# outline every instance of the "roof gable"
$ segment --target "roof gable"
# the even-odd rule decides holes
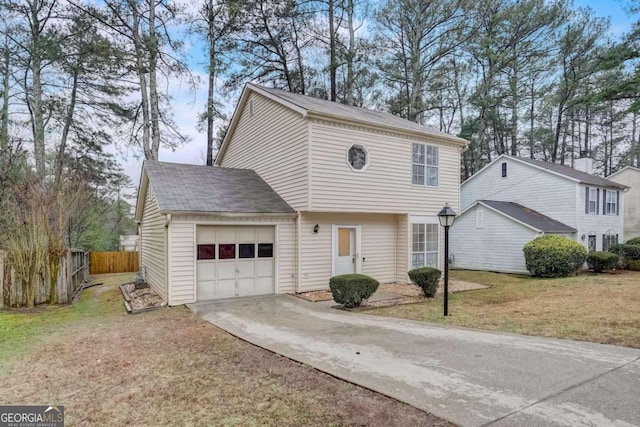
[[[635,173],[640,174],[640,168],[639,168],[632,166],[626,166],[621,169],[615,172],[607,177],[609,179],[618,175],[624,172],[630,171]]]
[[[278,89],[270,88],[247,82],[239,99],[227,132],[216,159],[216,164],[219,165],[240,119],[242,110],[245,108],[251,93],[257,93],[298,113],[303,117],[316,117],[332,121],[356,123],[374,129],[380,129],[405,133],[438,139],[464,147],[469,143],[465,140],[454,136],[385,112],[371,110],[363,108],[315,98]]]
[[[596,186],[612,188],[624,189],[629,187],[623,185],[594,175],[579,171],[568,166],[550,162],[530,159],[503,154],[477,172],[460,185],[463,186],[495,165],[502,159],[509,159],[520,163],[572,181]]]
[[[143,176],[140,193],[150,182],[161,212],[238,213],[282,213],[291,214],[295,212],[254,170],[238,169],[171,163],[146,160],[143,165]],[[140,211],[141,201],[139,193],[137,210]]]

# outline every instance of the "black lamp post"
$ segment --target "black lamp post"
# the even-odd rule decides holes
[[[448,316],[448,286],[449,254],[449,250],[448,246],[449,242],[449,227],[453,225],[456,215],[456,214],[449,206],[447,202],[443,208],[437,215],[441,226],[443,226],[445,231],[444,266],[444,316]]]

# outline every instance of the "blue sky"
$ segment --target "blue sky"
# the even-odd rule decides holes
[[[203,110],[206,98],[206,76],[201,74],[201,84],[195,93],[189,91],[186,84],[177,82],[170,84],[170,90],[174,100],[173,105],[175,113],[175,121],[184,134],[190,137],[190,141],[174,152],[169,150],[161,149],[160,160],[181,163],[204,164],[206,149],[206,134],[197,131],[197,116]],[[630,30],[632,23],[639,17],[629,17],[625,10],[628,0],[574,0],[575,6],[584,6],[592,8],[596,15],[610,18],[611,24],[611,35],[616,39]],[[122,166],[127,174],[131,177],[133,184],[138,187],[142,159],[137,156],[134,147],[118,152]],[[204,73],[203,67],[199,64],[195,65],[196,73]],[[236,99],[230,101],[231,106],[235,105]]]

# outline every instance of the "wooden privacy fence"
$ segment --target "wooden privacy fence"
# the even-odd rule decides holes
[[[61,258],[56,289],[58,303],[70,303],[73,295],[80,285],[89,276],[89,253],[79,250],[71,250]],[[26,296],[24,287],[8,260],[5,252],[0,249],[0,308],[21,306],[26,304]],[[46,267],[37,277],[38,283],[36,284],[35,299],[36,305],[50,301],[50,271]]]
[[[119,252],[92,252],[90,256],[91,274],[119,273],[130,272],[137,272],[139,269],[139,252],[126,252],[123,251]]]

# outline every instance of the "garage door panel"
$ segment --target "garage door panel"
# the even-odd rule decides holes
[[[237,226],[237,237],[238,243],[254,243],[256,238],[256,232],[255,227],[247,227]]]
[[[225,298],[232,297],[236,296],[236,280],[235,279],[231,280],[217,280],[215,288],[216,290],[215,294],[215,298]]]
[[[198,226],[196,236],[196,244],[211,244],[216,242],[216,227],[212,226]]]
[[[256,294],[261,294],[272,293],[274,288],[274,281],[273,277],[264,277],[262,278],[257,278],[256,281],[256,288],[255,290]]]
[[[214,299],[216,296],[215,292],[216,290],[216,280],[204,280],[197,282],[197,295],[199,299]]]
[[[234,243],[236,240],[236,227],[230,226],[218,226],[216,230],[216,235],[217,243]]]
[[[198,261],[197,266],[196,276],[196,280],[199,281],[215,280],[216,276],[216,263],[213,261]]]
[[[235,261],[219,261],[218,264],[217,274],[218,272],[217,279],[220,280],[235,279],[236,275],[236,268]]]
[[[257,235],[258,243],[274,243],[275,241],[275,227],[257,227]]]
[[[255,276],[255,263],[254,259],[249,261],[238,261],[237,266],[237,273],[239,279],[252,278],[252,280]]]
[[[260,277],[272,277],[274,274],[274,263],[272,259],[268,259],[270,260],[258,260],[257,263],[257,276]]]
[[[241,295],[253,295],[256,293],[255,290],[255,278],[251,277],[253,278],[238,279],[238,294]]]

